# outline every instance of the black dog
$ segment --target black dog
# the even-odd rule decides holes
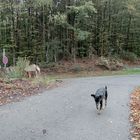
[[[107,96],[108,98],[107,86],[104,87],[106,88],[101,88],[97,90],[95,94],[91,94],[92,97],[94,97],[96,105],[97,110],[102,110],[103,106],[103,100],[105,100],[105,107],[107,104]],[[100,109],[99,107],[100,104]]]

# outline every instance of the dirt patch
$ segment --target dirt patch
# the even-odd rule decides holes
[[[66,61],[64,60],[57,63],[53,63],[52,65],[48,65],[48,67],[41,69],[41,72],[46,73],[67,73],[74,72],[72,73],[83,71],[95,71],[100,69],[100,68],[95,66],[96,60],[97,59],[88,59],[84,58],[86,59],[77,59],[75,63],[72,61]]]
[[[8,81],[0,80],[0,105],[2,105],[12,102],[16,102],[21,100],[25,97],[33,95],[40,93],[44,92],[43,91],[57,87],[63,82],[61,81],[57,81],[57,80],[53,82],[52,82],[46,86],[45,86],[41,84],[33,84],[31,80],[30,80],[16,79],[18,80],[13,80],[6,82]]]
[[[87,72],[102,72],[106,70],[105,68],[97,65],[97,60],[98,62],[100,58],[98,57],[96,57],[92,59],[85,58],[83,59],[77,59],[75,63],[74,62],[69,60],[70,61],[66,61],[64,60],[57,63],[53,63],[48,65],[46,68],[42,68],[41,71],[44,74],[48,73],[47,74],[64,73],[75,73],[73,74],[80,72],[86,71]],[[133,66],[135,67],[140,65],[140,61],[133,62],[133,63],[129,61],[123,61],[122,59],[122,64],[124,64],[124,67],[130,66],[133,67]],[[120,69],[115,69],[118,70]]]
[[[131,132],[132,136],[132,140],[140,140],[140,88],[138,88],[131,94],[130,107],[131,110],[130,115],[130,120],[132,123],[132,128]]]

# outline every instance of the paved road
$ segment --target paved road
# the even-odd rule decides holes
[[[45,93],[25,99],[24,101],[10,104],[0,107],[0,140],[128,140],[130,136],[129,137],[129,133],[130,125],[128,119],[129,113],[129,109],[128,105],[129,101],[129,96],[133,89],[138,85],[140,85],[140,75],[134,76],[121,76],[99,77],[70,79],[66,80],[66,84],[64,86],[47,91]],[[100,87],[105,86],[103,85],[108,85],[109,95],[108,105],[101,115],[98,115],[95,108],[95,104],[93,100],[90,96],[90,94]]]

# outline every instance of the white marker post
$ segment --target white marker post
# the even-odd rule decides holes
[[[3,49],[3,58],[5,55],[5,49]]]

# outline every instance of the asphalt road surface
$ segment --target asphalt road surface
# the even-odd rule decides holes
[[[70,79],[64,80],[65,84],[61,87],[46,91],[42,94],[34,96],[27,98],[23,101],[10,104],[0,107],[0,140],[129,140],[130,136],[129,132],[130,126],[129,119],[129,102],[130,94],[137,85],[140,85],[140,78],[139,74],[134,76],[116,76],[100,77],[80,78]],[[96,110],[94,101],[90,94],[95,92],[99,88],[104,86],[107,85],[109,94],[108,103],[107,107],[99,116]]]

